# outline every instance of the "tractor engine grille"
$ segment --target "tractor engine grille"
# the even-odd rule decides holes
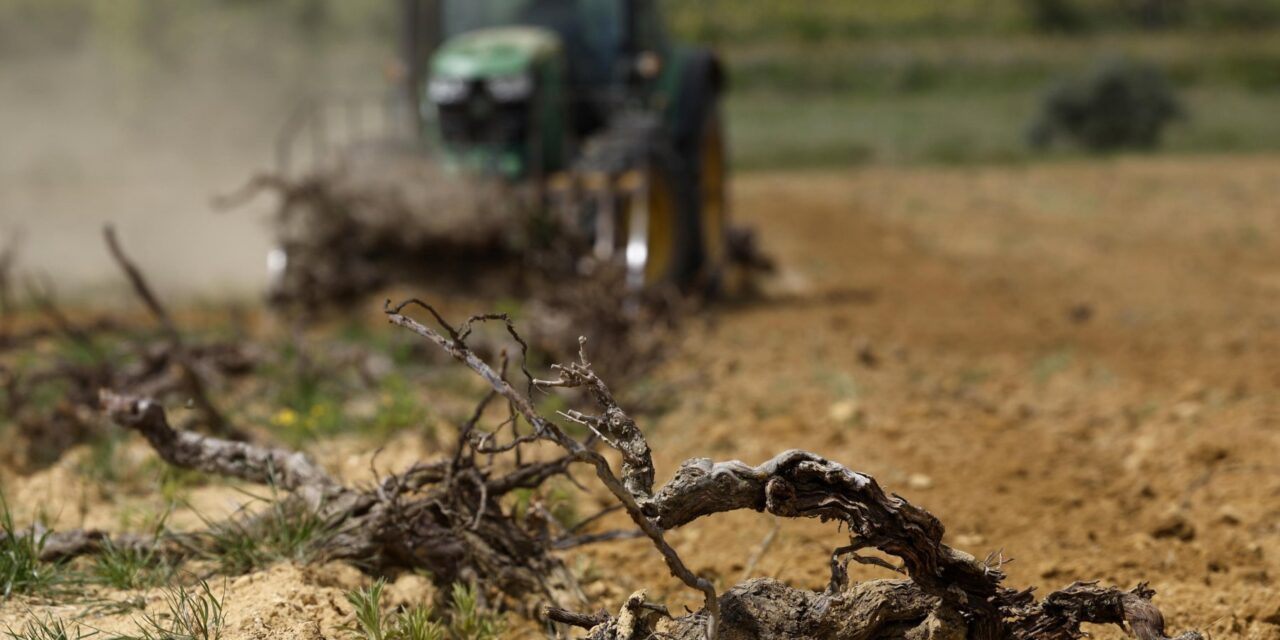
[[[527,101],[500,103],[487,96],[483,91],[475,91],[470,98],[459,104],[439,106],[441,134],[446,143],[461,145],[492,145],[510,147],[521,145],[528,139],[530,124],[530,106]]]

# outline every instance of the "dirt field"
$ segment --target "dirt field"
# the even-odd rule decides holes
[[[664,365],[640,382],[663,390],[673,406],[641,419],[657,452],[660,482],[686,457],[736,458],[755,464],[786,448],[805,448],[877,477],[887,489],[929,509],[948,526],[948,543],[979,556],[1003,548],[1011,585],[1050,589],[1091,577],[1126,587],[1149,579],[1173,631],[1198,628],[1217,638],[1280,639],[1280,397],[1280,157],[1112,161],[1021,168],[887,169],[743,176],[735,188],[738,216],[755,225],[784,268],[765,299],[723,309],[692,322]],[[360,580],[350,568],[284,566],[226,583],[227,639],[336,637],[350,612],[341,591]],[[697,602],[670,577],[645,542],[598,545],[573,564],[587,577],[587,592],[609,608],[641,586],[676,609]],[[81,505],[84,481],[66,461],[33,477],[0,477],[20,519],[40,509],[67,526],[87,521],[116,527],[139,502],[129,497]],[[692,566],[731,586],[774,524],[766,515],[738,513],[695,523],[670,537]],[[754,570],[802,586],[825,586],[828,554],[843,538],[830,524],[784,522]],[[343,442],[318,447],[318,458],[350,478],[366,474],[373,444]],[[384,470],[407,464],[421,449],[392,445],[378,464]],[[192,502],[212,506],[234,499],[226,486],[197,491]],[[28,603],[0,604],[0,626],[29,614]],[[425,587],[406,577],[397,597],[414,598]],[[1099,638],[1122,638],[1116,629],[1097,629]],[[518,626],[512,634],[535,638],[538,631]],[[105,629],[121,623],[118,618],[93,621]],[[863,567],[854,577],[883,575]]]

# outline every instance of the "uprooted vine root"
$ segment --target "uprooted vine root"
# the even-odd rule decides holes
[[[600,440],[622,454],[622,475],[616,476],[603,457],[568,437],[551,421],[538,414],[528,397],[516,390],[467,348],[460,336],[430,306],[414,301],[387,310],[389,320],[432,341],[478,373],[534,427],[536,434],[561,446],[572,456],[593,466],[597,476],[654,544],[676,577],[705,595],[704,610],[673,619],[663,607],[647,602],[642,591],[630,598],[616,617],[586,616],[560,610],[547,612],[552,619],[589,628],[593,640],[641,640],[659,633],[678,638],[886,638],[1065,639],[1082,637],[1081,623],[1127,624],[1141,640],[1165,640],[1163,617],[1150,601],[1155,593],[1144,584],[1129,592],[1078,582],[1037,602],[1030,591],[1003,587],[1004,574],[993,560],[982,561],[942,543],[944,527],[933,515],[896,495],[886,494],[874,479],[809,452],[791,450],[755,467],[736,461],[716,463],[706,458],[686,461],[667,485],[653,491],[654,470],[647,440],[592,369],[583,345],[577,363],[553,366],[557,379],[532,381],[530,387],[584,389],[600,411],[598,416],[566,411],[562,417],[587,426]],[[751,580],[719,596],[708,579],[695,575],[662,537],[665,531],[711,515],[740,509],[763,510],[780,517],[832,519],[846,525],[851,543],[832,551],[832,582],[824,593],[799,590],[768,580]],[[845,570],[850,560],[886,566],[908,578],[849,585]],[[419,304],[434,316],[448,337],[400,313],[410,304]],[[902,561],[899,567],[857,553],[872,548]],[[1186,632],[1179,640],[1199,640],[1198,632]]]
[[[495,587],[517,609],[558,623],[585,628],[589,640],[640,640],[654,637],[748,639],[890,639],[1065,640],[1083,637],[1082,623],[1127,625],[1140,640],[1169,640],[1146,583],[1129,591],[1078,582],[1037,601],[1030,591],[1007,588],[998,559],[981,560],[943,544],[944,526],[927,511],[883,490],[875,479],[809,452],[790,449],[759,465],[699,458],[683,462],[669,482],[656,489],[651,449],[644,435],[593,368],[581,340],[577,362],[552,366],[553,379],[537,380],[524,367],[526,344],[505,315],[478,316],[455,328],[428,304],[412,300],[386,310],[389,321],[429,340],[479,375],[492,389],[461,429],[456,445],[444,460],[419,464],[366,490],[345,486],[299,452],[215,438],[171,427],[161,406],[147,399],[103,392],[102,408],[112,420],[141,434],[167,463],[284,489],[286,506],[315,513],[330,531],[316,551],[319,557],[343,559],[380,572],[408,569],[427,569],[438,582],[470,581]],[[629,597],[617,615],[575,613],[586,602],[573,577],[553,550],[612,535],[552,538],[521,523],[501,507],[500,498],[517,489],[537,487],[554,476],[568,474],[574,464],[586,464],[657,551],[675,577],[704,596],[703,609],[676,618],[641,591]],[[778,517],[835,520],[849,532],[849,543],[831,551],[831,581],[824,591],[797,589],[770,579],[750,579],[719,594],[710,580],[695,573],[665,539],[665,532],[704,517],[741,509],[767,512]],[[507,380],[506,356],[495,370],[466,344],[476,322],[500,321],[521,349],[522,391]],[[563,411],[559,417],[586,427],[592,435],[580,441],[538,411],[530,396],[535,390],[578,389],[595,411]],[[44,555],[51,559],[93,553],[107,546],[104,533],[73,531],[49,535]],[[208,541],[195,534],[160,539],[118,535],[109,546],[147,545],[175,555],[190,554]],[[895,578],[850,584],[846,568],[851,561],[880,566],[897,574]],[[561,457],[543,462],[522,462],[520,448],[541,441],[561,448]],[[500,398],[508,406],[508,419],[488,433],[478,425],[487,407]],[[438,330],[403,313],[413,305],[430,313]],[[598,449],[603,444],[621,455],[620,474]],[[896,564],[858,552],[873,549],[900,561]],[[492,462],[506,453],[516,462],[503,467]],[[1194,631],[1177,636],[1177,640],[1202,640]]]

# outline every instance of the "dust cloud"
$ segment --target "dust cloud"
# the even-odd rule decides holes
[[[271,243],[265,213],[273,203],[266,197],[234,212],[217,212],[213,197],[236,190],[255,172],[272,169],[275,140],[291,113],[308,101],[334,95],[389,91],[384,71],[394,52],[394,43],[375,29],[334,28],[314,23],[341,17],[287,10],[293,5],[314,9],[322,3],[169,2],[87,0],[18,1],[0,11],[0,243],[19,237],[21,272],[47,275],[63,294],[92,294],[120,281],[102,242],[102,225],[115,223],[127,249],[166,293],[196,296],[254,295],[265,283],[265,256]],[[395,33],[389,22],[381,31]]]

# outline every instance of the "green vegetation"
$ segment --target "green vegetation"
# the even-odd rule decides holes
[[[499,617],[481,608],[475,589],[456,583],[451,593],[451,607],[447,624],[439,620],[431,607],[419,605],[386,613],[381,599],[386,584],[384,580],[379,580],[369,587],[348,592],[346,597],[355,610],[356,625],[349,628],[354,637],[364,640],[495,640],[501,636],[505,626]]]
[[[854,165],[866,163],[933,164],[1025,161],[1079,156],[1083,150],[1069,147],[1042,154],[1027,147],[1025,134],[1036,116],[1043,93],[1060,78],[1080,75],[1106,58],[1123,57],[1145,62],[1167,74],[1189,117],[1170,126],[1160,150],[1175,153],[1245,152],[1280,149],[1280,128],[1272,115],[1280,108],[1280,0],[1227,0],[1211,3],[1154,0],[1120,3],[1103,0],[965,0],[943,3],[921,0],[815,4],[766,0],[719,0],[706,3],[667,2],[678,33],[687,38],[713,42],[729,62],[732,88],[728,105],[734,165],[742,169]]]
[[[388,614],[384,612],[381,597],[386,584],[384,580],[378,580],[370,588],[354,590],[347,593],[347,600],[355,608],[356,626],[351,629],[356,637],[366,640],[445,640],[446,627],[432,619],[432,614],[429,608],[419,605],[405,611],[399,611]]]
[[[77,627],[73,630],[68,628],[67,623],[63,620],[47,616],[42,618],[32,616],[18,631],[8,626],[4,631],[4,636],[11,640],[81,640],[95,636],[97,632],[87,631],[82,627]]]
[[[59,565],[42,562],[40,558],[46,536],[33,530],[19,530],[15,523],[5,498],[0,494],[0,599],[7,599],[14,595],[29,595],[50,596],[65,593],[74,583]]]
[[[1060,138],[1092,151],[1110,151],[1127,148],[1149,150],[1158,147],[1166,125],[1183,115],[1183,108],[1163,72],[1156,67],[1121,58],[1106,61],[1084,76],[1066,78],[1044,95],[1036,121],[1028,132],[1029,143],[1037,148],[1046,149]]]
[[[165,590],[163,598],[164,610],[157,614],[144,614],[135,621],[136,629],[135,633],[110,636],[114,640],[220,640],[224,621],[222,599],[214,594],[206,581],[201,580],[196,588],[174,587]],[[69,625],[65,620],[48,616],[41,618],[32,615],[20,629],[6,628],[2,635],[11,640],[81,640],[101,635],[100,631],[81,625]]]
[[[221,522],[206,521],[211,539],[209,559],[218,564],[220,574],[239,575],[280,561],[308,562],[317,546],[327,540],[332,533],[328,523],[309,507],[282,499],[274,495],[263,499],[269,505],[263,512],[229,519]]]
[[[1033,364],[1032,375],[1038,385],[1042,386],[1047,384],[1056,376],[1070,367],[1074,358],[1072,351],[1068,348],[1062,348],[1044,355]]]
[[[505,626],[498,616],[480,607],[478,594],[474,587],[459,583],[453,585],[451,597],[452,615],[450,630],[454,640],[495,640],[501,636]]]
[[[164,612],[157,614],[144,614],[137,622],[137,635],[120,636],[119,640],[219,640],[224,622],[222,601],[212,590],[206,581],[201,580],[196,589],[190,590],[181,586],[167,589],[164,595]]]
[[[1280,126],[1273,114],[1280,110],[1280,0],[1128,0],[955,0],[885,0],[817,3],[770,0],[665,1],[677,38],[713,44],[729,60],[732,92],[727,106],[735,166],[746,169],[888,163],[1020,162],[1046,157],[1027,148],[1024,134],[1037,112],[1040,96],[1056,79],[1082,73],[1102,59],[1119,55],[1148,63],[1166,72],[1190,116],[1171,127],[1160,150],[1177,153],[1243,152],[1280,149]],[[378,0],[283,0],[267,3],[244,0],[193,0],[181,3],[129,0],[89,3],[78,0],[15,0],[0,9],[0,50],[43,51],[91,42],[126,67],[143,69],[180,68],[214,43],[234,55],[260,56],[286,73],[315,73],[314,69],[289,65],[292,58],[357,42],[372,60],[390,57],[397,34],[395,3]],[[305,440],[340,425],[335,407],[300,401],[290,406],[298,435]],[[263,29],[284,36],[288,52],[243,53]],[[1059,149],[1047,158],[1078,156],[1078,149]]]
[[[120,590],[144,589],[159,586],[166,583],[174,574],[174,567],[163,559],[154,549],[119,548],[111,545],[109,541],[107,548],[94,557],[91,572],[92,577],[95,582]]]
[[[568,530],[583,521],[577,507],[578,494],[571,488],[555,481],[545,483],[540,489],[519,489],[511,492],[512,500],[511,510],[521,522],[535,500],[540,501],[547,512],[562,529]]]
[[[399,430],[414,427],[422,428],[424,433],[429,436],[433,434],[432,425],[428,422],[429,414],[417,400],[413,387],[403,375],[392,374],[383,377],[379,382],[378,405],[373,416],[363,430],[375,437],[384,438]]]
[[[395,372],[374,376],[353,367],[326,361],[313,361],[317,354],[298,355],[298,345],[291,343],[280,344],[280,361],[263,366],[263,378],[271,382],[265,394],[266,405],[277,408],[265,420],[284,443],[298,448],[316,440],[341,434],[361,434],[381,440],[400,430],[414,428],[429,437],[434,434],[432,416],[417,396],[419,388],[411,374],[423,371],[421,367],[415,367],[410,357],[411,350],[406,343],[374,339],[366,329],[353,325],[342,330],[342,341],[354,348],[367,348],[374,353],[386,353],[392,356]],[[376,401],[364,410],[349,410],[352,402],[371,397]]]
[[[1107,34],[1076,38],[1015,36],[1004,40],[978,36],[908,40],[857,39],[826,44],[802,43],[727,47],[725,53],[732,67],[733,89],[728,104],[735,166],[746,169],[874,163],[912,164],[921,163],[1018,162],[1046,156],[1026,147],[1025,134],[1038,112],[1044,92],[1060,78],[1084,74],[1101,59],[1116,55],[1145,62],[1165,72],[1185,109],[1186,117],[1167,129],[1161,151],[1176,153],[1245,152],[1280,149],[1280,125],[1272,114],[1280,110],[1280,37],[1241,37],[1237,34],[1160,33],[1156,34]],[[1066,147],[1047,154],[1047,158],[1076,157],[1080,150]]]
[[[1111,0],[954,0],[945,3],[928,0],[880,0],[815,4],[774,0],[708,0],[701,2],[665,0],[667,10],[679,34],[689,38],[749,44],[783,41],[825,41],[851,38],[1021,34],[1030,33],[1086,33],[1173,29],[1201,31],[1268,28],[1280,24],[1280,3],[1276,0],[1216,0],[1212,2],[1191,2],[1187,0],[1134,0],[1128,3]]]

